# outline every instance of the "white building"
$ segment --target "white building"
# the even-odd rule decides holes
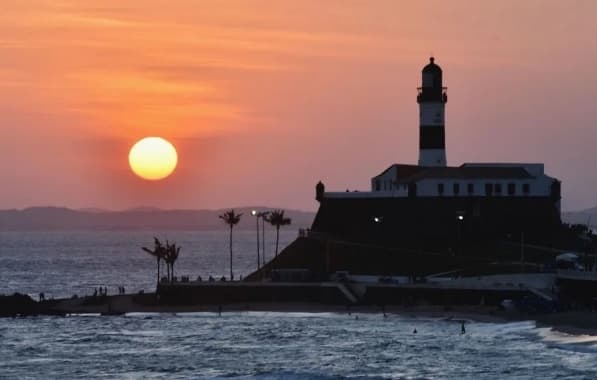
[[[447,88],[442,86],[442,69],[434,63],[434,59],[430,57],[430,63],[422,69],[422,87],[418,88],[417,100],[420,112],[419,135],[419,165],[397,164],[392,165],[380,174],[371,179],[371,191],[359,192],[325,192],[325,198],[392,198],[399,197],[422,198],[437,197],[441,198],[454,197],[458,198],[465,197],[549,197],[557,200],[556,206],[559,211],[560,182],[544,173],[544,165],[540,163],[466,163],[456,167],[447,167],[445,141],[445,105],[447,101]]]

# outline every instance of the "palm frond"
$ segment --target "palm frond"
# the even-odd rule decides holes
[[[156,252],[149,249],[145,247],[141,247],[143,251],[147,252],[148,253],[153,256],[157,256],[157,253]]]
[[[285,218],[285,214],[284,210],[274,210],[270,213],[269,217],[266,220],[273,226],[278,227],[291,224],[291,219],[286,217]]]
[[[238,213],[238,215],[233,209],[230,210],[223,213],[225,214],[219,215],[220,220],[221,219],[227,224],[232,227],[233,226],[239,223],[242,215],[244,215],[242,213]]]

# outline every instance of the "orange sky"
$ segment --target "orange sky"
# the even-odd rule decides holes
[[[314,185],[321,178],[329,189],[367,189],[370,178],[394,162],[417,163],[418,117],[416,94],[421,69],[432,52],[443,69],[449,96],[446,112],[447,154],[450,165],[473,161],[515,161],[546,162],[546,172],[563,180],[564,209],[597,206],[597,41],[597,1],[429,1],[421,2],[379,1],[119,1],[3,0],[0,15],[0,179],[0,209],[43,205],[121,209],[143,205],[172,208],[213,208],[257,204],[290,208],[315,209]],[[153,134],[171,140],[179,151],[180,166],[172,177],[162,182],[148,182],[134,177],[127,165],[127,151],[136,140]]]

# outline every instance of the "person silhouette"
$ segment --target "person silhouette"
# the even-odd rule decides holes
[[[417,330],[416,327],[413,331],[413,334],[417,334]]]
[[[466,332],[465,326],[464,324],[464,320],[461,324],[461,334],[465,334]]]

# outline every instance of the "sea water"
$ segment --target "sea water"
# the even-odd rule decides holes
[[[168,241],[181,247],[181,252],[174,269],[176,277],[187,276],[192,280],[200,276],[205,280],[210,276],[218,278],[225,276],[229,279],[230,265],[229,231],[175,231],[163,232],[141,231],[111,231],[29,232],[0,232],[0,294],[25,293],[36,296],[43,291],[46,298],[90,295],[99,287],[107,287],[110,294],[116,294],[119,286],[124,286],[127,292],[154,291],[156,284],[156,260],[141,248],[153,248],[155,236],[164,243]],[[257,269],[257,254],[256,231],[233,231],[233,273],[236,279],[249,274]],[[265,231],[265,259],[270,260],[275,254],[275,231]],[[299,235],[295,230],[280,230],[279,251]]]
[[[425,318],[407,318],[399,315],[322,313],[224,312],[220,317],[216,312],[164,314],[135,313],[119,316],[82,315],[65,317],[0,318],[0,379],[359,379],[597,379],[597,337],[571,336],[536,327],[533,321],[493,324],[467,321],[465,334],[460,334],[460,322]],[[151,244],[153,234],[149,232],[117,232],[31,233],[0,233],[0,293],[19,291],[33,293],[43,291],[54,296],[89,293],[95,286],[108,286],[113,293],[119,285],[131,290],[152,290],[155,285],[155,262],[138,247]],[[229,270],[228,234],[224,232],[171,232],[167,238],[182,245],[183,249],[176,270],[178,275],[227,275]],[[256,267],[256,247],[253,233],[240,231],[235,235],[234,272],[245,275]],[[281,234],[282,246],[295,238],[295,232]],[[270,241],[266,246],[266,255],[270,258],[274,250]]]

